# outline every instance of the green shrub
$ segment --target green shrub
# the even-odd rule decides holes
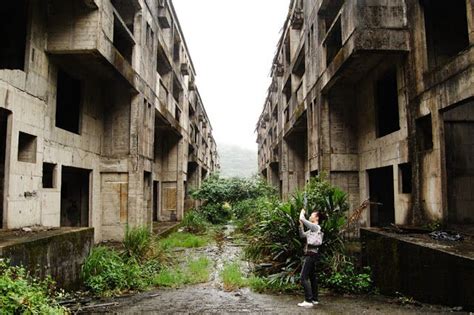
[[[148,255],[152,252],[152,236],[149,228],[145,226],[141,227],[136,227],[131,229],[127,226],[126,232],[123,244],[125,249],[125,253],[126,257],[133,258],[140,260],[146,259]]]
[[[243,201],[255,199],[264,196],[275,196],[275,189],[270,186],[258,177],[249,179],[237,178],[221,178],[218,174],[214,174],[204,181],[200,189],[192,193],[193,198],[205,202],[199,209],[205,216],[208,221],[214,224],[219,224],[224,223],[231,218],[231,212],[226,206],[227,203],[233,207],[238,203]],[[243,214],[237,213],[239,219]]]
[[[219,204],[211,203],[207,203],[199,208],[199,211],[204,218],[209,222],[216,225],[217,224],[222,224],[226,222],[230,219],[231,215],[231,213],[228,209],[224,208],[224,204],[218,203]]]
[[[49,278],[43,281],[35,279],[29,276],[26,270],[22,267],[14,267],[10,266],[5,262],[0,260],[0,313],[5,314],[66,314],[66,309],[59,306],[53,297],[54,282]]]
[[[294,285],[298,285],[299,281],[304,243],[298,234],[299,216],[300,211],[305,205],[305,198],[307,202],[307,210],[316,208],[321,213],[320,217],[324,218],[320,224],[324,233],[324,242],[320,248],[321,260],[319,268],[329,275],[333,275],[346,265],[347,257],[341,232],[347,223],[346,216],[349,208],[346,195],[343,191],[327,182],[323,177],[311,178],[304,191],[294,193],[289,201],[282,203],[270,197],[263,197],[247,202],[236,205],[242,213],[253,207],[254,210],[244,217],[243,229],[249,236],[249,243],[244,250],[247,258],[256,262],[271,262],[271,267],[257,272],[258,275],[265,276],[269,286],[276,288],[283,288]],[[333,288],[343,282],[332,280],[327,282]],[[263,287],[263,282],[255,282]]]
[[[319,277],[322,285],[333,290],[334,291],[340,293],[366,293],[370,292],[373,288],[373,284],[371,278],[371,272],[369,267],[363,268],[362,272],[357,272],[354,267],[353,263],[348,261],[341,266],[340,270],[334,271],[330,273],[321,273]]]
[[[204,233],[207,229],[209,224],[205,217],[202,213],[198,211],[193,209],[194,210],[189,211],[185,214],[183,219],[181,225],[185,230],[186,231],[192,233]]]

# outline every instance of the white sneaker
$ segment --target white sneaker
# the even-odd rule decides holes
[[[317,301],[313,300],[312,303],[314,305],[318,305],[319,303],[319,301]]]
[[[300,307],[303,307],[308,308],[313,307],[313,303],[307,302],[308,301],[304,301],[301,303],[296,304]]]

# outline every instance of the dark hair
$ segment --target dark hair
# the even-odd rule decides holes
[[[319,225],[320,224],[326,219],[326,216],[320,211],[316,210],[316,208],[314,208],[312,212],[311,211],[311,215],[313,213],[317,213]]]

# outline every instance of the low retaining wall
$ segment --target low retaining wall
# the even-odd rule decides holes
[[[53,279],[57,282],[58,286],[65,289],[77,289],[80,285],[80,273],[82,265],[92,249],[94,241],[94,228],[62,228],[47,231],[29,232],[25,233],[20,231],[4,231],[0,233],[0,257],[9,259],[11,265],[22,265],[34,275],[43,278],[47,275],[51,275]]]
[[[431,240],[428,235],[401,235],[393,233],[389,233],[377,228],[365,228],[361,230],[362,254],[363,263],[371,267],[376,285],[383,294],[394,294],[398,292],[415,299],[424,302],[454,306],[462,306],[467,310],[474,310],[474,248],[472,240],[468,238],[463,242],[452,243]]]

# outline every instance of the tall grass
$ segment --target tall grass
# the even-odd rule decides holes
[[[205,215],[201,212],[197,210],[193,209],[193,210],[189,211],[185,214],[183,219],[181,223],[181,225],[185,230],[186,231],[192,233],[205,233],[209,225],[209,223],[206,219]]]
[[[108,296],[128,290],[141,290],[146,288],[149,284],[142,269],[137,260],[129,258],[124,260],[118,252],[109,248],[102,246],[98,246],[92,250],[91,254],[84,263],[82,271],[82,276],[87,287],[95,294]]]
[[[239,265],[236,263],[225,264],[223,269],[220,273],[224,287],[225,291],[232,291],[238,289],[247,285],[247,280],[244,276]]]
[[[152,252],[152,237],[151,232],[149,228],[145,226],[141,227],[136,227],[131,229],[127,226],[126,232],[123,244],[125,249],[124,254],[128,257],[133,257],[139,260],[142,260],[146,258],[146,256]]]
[[[183,266],[177,266],[167,267],[163,269],[155,276],[153,280],[153,284],[160,287],[166,287],[177,288],[183,285],[190,284],[194,284],[207,282],[209,280],[211,263],[207,257],[200,257],[194,260],[190,260]]]
[[[193,248],[205,246],[209,242],[208,238],[204,236],[200,236],[188,233],[180,232],[176,232],[171,234],[166,238],[159,241],[159,245],[166,250],[173,248]]]

